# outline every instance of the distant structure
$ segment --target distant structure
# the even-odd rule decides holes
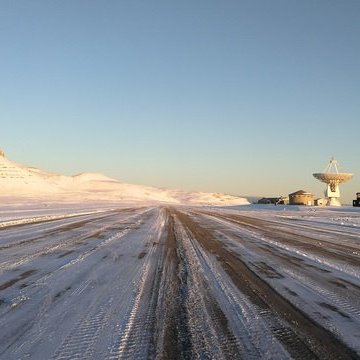
[[[314,201],[314,205],[317,206],[326,206],[328,199],[326,198],[316,198]]]
[[[357,192],[356,194],[356,198],[357,199],[353,200],[353,206],[356,207],[360,207],[360,192]]]
[[[3,150],[1,148],[0,150],[0,157],[5,157],[5,154]]]
[[[290,203],[287,197],[279,196],[281,197],[266,197],[259,199],[257,203],[260,204],[269,204],[278,205],[282,204],[282,205]]]
[[[328,200],[326,206],[342,206],[339,200],[340,196],[339,185],[340,184],[351,179],[354,174],[350,173],[339,173],[338,168],[338,163],[333,157],[329,163],[324,172],[320,173],[314,173],[313,176],[320,181],[327,184],[326,195]]]
[[[314,195],[311,193],[307,192],[303,190],[300,190],[293,193],[289,194],[289,204],[292,205],[300,205],[313,206],[314,204]]]

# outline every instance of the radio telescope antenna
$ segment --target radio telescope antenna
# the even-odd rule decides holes
[[[339,173],[338,168],[339,163],[338,162],[334,157],[332,157],[329,162],[325,169],[324,169],[323,173]]]
[[[328,186],[325,194],[328,200],[327,203],[328,206],[342,206],[339,200],[340,196],[339,185],[340,184],[349,180],[353,177],[354,173],[342,173],[338,171],[338,162],[333,157],[330,161],[324,172],[320,173],[314,173],[313,176],[320,181],[326,183]]]

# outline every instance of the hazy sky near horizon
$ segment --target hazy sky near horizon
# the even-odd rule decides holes
[[[311,176],[313,172],[323,170],[332,155],[339,159],[341,170],[354,172],[357,176],[341,188],[344,199],[349,202],[360,189],[360,118],[360,0],[223,0],[142,1],[136,0],[1,0],[0,5],[0,124],[0,144],[10,159],[60,173],[71,174],[85,171],[100,172],[127,182],[192,190],[217,191],[243,195],[281,195],[303,188],[320,196],[324,187]]]

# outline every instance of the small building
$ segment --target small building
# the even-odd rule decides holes
[[[286,196],[287,197],[281,196],[278,202],[277,203],[277,204],[284,205],[288,205],[289,203],[289,198],[290,197]]]
[[[356,194],[356,198],[357,199],[353,200],[353,206],[356,207],[360,207],[360,192],[359,192],[357,193]]]
[[[258,204],[276,204],[279,200],[281,198],[277,197],[268,197],[270,198],[265,197],[263,198],[262,198],[258,200]]]
[[[318,198],[314,200],[314,205],[317,206],[326,206],[328,201],[328,199],[324,198]]]
[[[307,192],[303,190],[299,190],[291,194],[289,194],[289,204],[292,205],[305,205],[310,206],[314,205],[314,195],[311,193]]]
[[[270,197],[268,198],[266,197],[259,199],[257,203],[260,204],[271,204],[275,205],[282,204],[282,205],[290,203],[288,197],[285,197],[281,196],[279,197]]]

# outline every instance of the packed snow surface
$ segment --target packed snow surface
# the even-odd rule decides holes
[[[303,207],[245,206],[226,208],[113,203],[99,202],[63,203],[35,201],[27,204],[3,203],[0,207],[0,359],[298,359],[354,359],[360,357],[360,212],[351,208],[328,209]]]

